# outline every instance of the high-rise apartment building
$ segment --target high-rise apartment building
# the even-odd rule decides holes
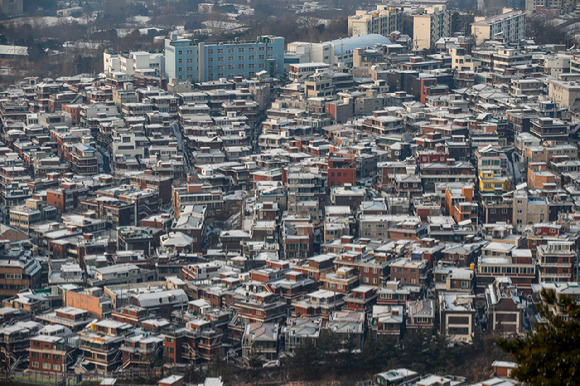
[[[525,38],[526,24],[526,13],[523,11],[515,11],[505,8],[502,14],[487,18],[483,17],[476,17],[474,22],[471,26],[472,30],[472,34],[476,40],[476,45],[481,45],[484,41],[492,39],[500,39],[507,43],[517,42]]]
[[[262,36],[255,41],[246,41],[236,40],[229,42],[209,43],[193,41],[173,34],[170,38],[165,40],[165,75],[170,79],[181,81],[189,80],[195,82],[203,82],[238,76],[249,78],[262,71],[267,71],[273,76],[283,75],[284,67],[284,37]]]
[[[438,5],[433,7],[424,9],[423,12],[413,15],[413,23],[414,27],[413,32],[413,49],[418,50],[429,49],[438,40],[443,37],[451,36],[451,16],[450,12],[445,5]]]
[[[402,19],[403,13],[401,8],[390,7],[385,5],[377,5],[377,9],[372,11],[358,10],[354,16],[348,16],[348,30],[349,36],[355,36],[371,34],[380,34],[386,36],[390,35],[393,31],[401,31],[402,25]]]

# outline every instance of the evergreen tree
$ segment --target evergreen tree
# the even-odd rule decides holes
[[[520,381],[529,384],[576,384],[580,369],[578,365],[580,361],[580,310],[574,298],[567,296],[557,297],[555,291],[543,289],[541,295],[544,302],[538,308],[541,315],[546,321],[536,325],[536,331],[531,331],[523,336],[500,339],[498,343],[506,351],[510,353],[519,366],[513,373],[514,377]]]
[[[294,374],[301,380],[312,381],[320,378],[320,356],[318,351],[310,339],[307,340],[295,348],[293,355],[289,359],[289,366]]]

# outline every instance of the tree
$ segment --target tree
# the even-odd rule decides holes
[[[526,37],[533,38],[536,44],[556,44],[554,43],[570,45],[570,39],[567,34],[566,31],[555,25],[544,17],[540,16],[536,16],[528,19],[526,23]]]
[[[297,347],[296,347],[293,354],[289,359],[289,366],[294,374],[301,380],[312,381],[320,378],[319,369],[320,371],[320,356],[316,347],[309,338]]]
[[[541,293],[543,303],[538,308],[540,315],[545,318],[546,322],[536,324],[536,331],[530,331],[523,336],[499,339],[498,343],[504,350],[510,353],[519,366],[513,373],[514,377],[520,381],[529,384],[576,384],[577,376],[580,372],[578,365],[580,361],[580,310],[574,298],[567,296],[557,297],[555,291],[543,289]]]
[[[261,368],[264,363],[264,361],[254,346],[253,346],[250,351],[248,358],[248,364],[251,369],[255,370]]]

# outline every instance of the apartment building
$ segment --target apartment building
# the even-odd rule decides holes
[[[105,51],[103,53],[104,73],[122,72],[130,76],[134,74],[138,71],[148,70],[152,70],[155,75],[159,75],[163,74],[164,66],[165,62],[163,53],[138,51],[126,53],[112,53]]]
[[[567,282],[573,280],[574,272],[574,267],[577,263],[577,255],[573,241],[559,240],[547,240],[546,244],[537,246],[536,252],[538,263],[538,282]]]
[[[120,349],[124,342],[126,337],[133,331],[133,327],[129,324],[106,319],[91,324],[88,329],[83,330],[79,334],[79,348],[83,353],[82,367],[89,369],[93,369],[98,373],[108,373],[119,367],[122,363],[122,354]]]
[[[580,109],[580,82],[573,80],[565,81],[567,80],[556,79],[550,78],[548,81],[548,95],[556,104],[559,108],[568,109],[572,112],[577,113]],[[573,72],[577,70],[571,68]],[[580,73],[580,70],[576,71]]]
[[[24,251],[15,255],[11,250],[7,255],[2,256],[0,259],[0,282],[0,298],[15,296],[20,290],[37,288],[41,285],[42,270],[41,265],[37,259],[33,257],[31,251]]]
[[[431,46],[441,38],[451,36],[451,14],[445,5],[436,5],[436,6],[424,9],[421,13],[413,15],[413,49],[417,51],[431,48]]]
[[[188,80],[195,82],[202,82],[211,81],[238,76],[249,78],[255,77],[256,73],[267,70],[272,76],[278,76],[284,73],[284,38],[271,36],[259,36],[256,41],[241,41],[237,39],[231,42],[209,43],[193,41],[172,34],[170,38],[165,40],[165,75],[170,79],[174,79],[180,82]]]
[[[73,358],[70,354],[72,353],[72,348],[67,346],[66,339],[60,336],[55,336],[47,335],[41,334],[30,338],[29,359],[29,370],[52,374],[63,374],[67,371],[69,366],[72,362]]]
[[[488,314],[488,328],[492,331],[505,335],[520,334],[523,326],[522,321],[523,308],[515,286],[512,285],[510,278],[498,277],[493,283],[489,285],[485,292]]]
[[[487,18],[483,17],[475,17],[475,21],[471,26],[472,35],[475,35],[476,43],[478,46],[487,40],[494,40],[498,39],[508,43],[516,43],[525,38],[526,28],[526,13],[523,11],[515,11],[505,8],[502,14]]]
[[[439,312],[441,333],[452,341],[471,343],[474,335],[475,323],[475,310],[473,302],[474,298],[473,295],[463,293],[446,292],[439,294]]]
[[[402,30],[402,24],[403,10],[400,8],[391,7],[387,5],[377,5],[376,10],[371,11],[357,10],[355,16],[348,16],[348,32],[349,36],[355,36],[371,34],[378,34],[388,36],[393,32]]]
[[[497,277],[509,277],[511,281],[518,289],[524,293],[531,293],[531,287],[536,277],[536,261],[532,256],[530,249],[518,249],[513,245],[505,243],[492,242],[482,249],[482,255],[478,258],[477,269],[477,289],[479,293],[483,293],[490,284],[492,284]]]
[[[223,194],[221,191],[214,188],[210,185],[196,184],[190,184],[180,187],[172,186],[172,200],[176,217],[180,215],[182,206],[189,205],[205,205],[208,211],[212,213],[219,212],[223,205]]]

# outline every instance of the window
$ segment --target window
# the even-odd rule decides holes
[[[43,364],[42,368],[48,370],[52,369],[51,368],[51,364],[49,363],[43,363]]]
[[[245,48],[241,47],[239,48],[238,49],[239,54],[240,53],[244,53],[244,49]]]
[[[240,61],[244,61],[245,59],[243,55],[239,55],[241,56],[238,56],[238,60]]]
[[[61,371],[61,366],[57,364],[54,364],[53,366],[53,370],[56,371]]]
[[[222,53],[223,54],[224,53],[224,49],[222,48],[218,48],[217,51],[218,54]]]
[[[39,366],[39,362],[35,362],[37,361],[33,362],[32,363],[32,367],[34,368],[38,368]]]

